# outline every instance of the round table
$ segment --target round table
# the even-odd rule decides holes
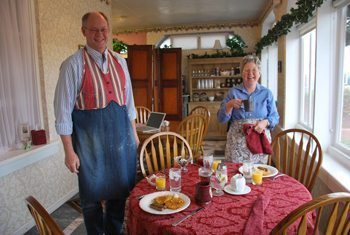
[[[188,165],[188,173],[182,173],[182,193],[186,194],[191,200],[190,206],[184,210],[175,214],[165,215],[157,215],[151,214],[142,210],[139,205],[139,196],[157,191],[154,186],[151,186],[144,178],[137,184],[131,193],[129,199],[129,203],[126,209],[126,219],[128,234],[225,234],[246,234],[252,225],[257,226],[260,222],[262,234],[268,234],[278,222],[294,209],[313,198],[305,186],[293,178],[288,176],[283,176],[273,180],[270,178],[264,178],[263,184],[259,186],[248,184],[251,188],[251,192],[245,195],[233,195],[225,193],[223,196],[213,197],[212,202],[205,206],[205,209],[194,215],[189,218],[175,227],[171,224],[188,214],[199,206],[194,201],[195,185],[199,181],[198,172],[198,165]],[[238,172],[239,164],[227,163],[228,169],[228,175],[229,179]],[[258,216],[252,208],[258,204],[266,207]],[[170,186],[167,178],[167,188]],[[311,214],[310,219],[315,220]]]

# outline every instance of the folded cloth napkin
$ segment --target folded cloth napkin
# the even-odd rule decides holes
[[[243,124],[243,133],[245,134],[246,138],[246,143],[249,150],[254,154],[272,154],[272,148],[264,130],[261,134],[254,130],[255,125],[253,124]]]
[[[270,194],[267,192],[264,193],[259,195],[254,204],[247,221],[243,232],[243,235],[259,234],[264,234],[263,221],[264,223],[264,213],[269,203],[270,199]]]

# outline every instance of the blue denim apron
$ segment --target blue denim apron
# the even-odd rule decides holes
[[[74,110],[72,114],[73,124],[74,122],[72,138],[74,149],[80,160],[80,166],[78,175],[80,195],[81,199],[88,201],[96,201],[121,198],[126,198],[133,187],[135,183],[136,173],[137,148],[132,126],[127,113],[126,105],[120,106],[116,102],[111,102],[106,108],[90,110]]]

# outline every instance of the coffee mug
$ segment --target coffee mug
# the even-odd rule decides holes
[[[250,98],[246,100],[242,100],[244,108],[246,112],[253,112],[254,110],[254,103],[252,98]]]
[[[233,191],[238,192],[240,192],[244,191],[244,190],[246,186],[246,181],[242,174],[237,174],[235,175],[231,178],[230,185]]]
[[[200,182],[196,184],[195,189],[195,197],[196,203],[200,205],[204,205],[210,203],[213,197],[211,188],[210,183],[211,182]]]

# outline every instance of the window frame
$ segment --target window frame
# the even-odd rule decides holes
[[[296,128],[300,128],[313,132],[314,128],[315,120],[315,114],[316,104],[315,97],[317,92],[316,89],[316,82],[317,76],[316,71],[317,61],[316,63],[317,57],[317,28],[316,17],[314,16],[310,21],[304,24],[300,25],[296,27],[298,33],[299,47],[299,56],[298,60],[299,62],[298,66],[299,71],[298,73],[299,77],[298,90],[298,98],[299,96],[298,104]],[[314,51],[315,55],[314,74],[314,93],[313,102],[312,117],[312,121],[311,125],[308,125],[303,122],[302,118],[304,107],[302,96],[304,95],[304,80],[303,75],[304,71],[303,62],[304,61],[303,56],[303,42],[302,37],[313,30],[315,30],[315,46]]]
[[[337,11],[337,19],[338,23],[336,43],[337,47],[336,54],[337,61],[336,65],[338,65],[335,73],[335,77],[336,77],[335,81],[338,81],[336,85],[337,89],[335,100],[335,104],[336,108],[334,117],[334,132],[333,141],[331,144],[335,149],[343,153],[348,156],[350,155],[350,148],[346,148],[343,144],[340,143],[341,136],[342,122],[342,117],[343,107],[342,109],[344,98],[344,83],[343,79],[344,73],[344,52],[346,36],[346,27],[347,9],[349,4],[344,6]]]

